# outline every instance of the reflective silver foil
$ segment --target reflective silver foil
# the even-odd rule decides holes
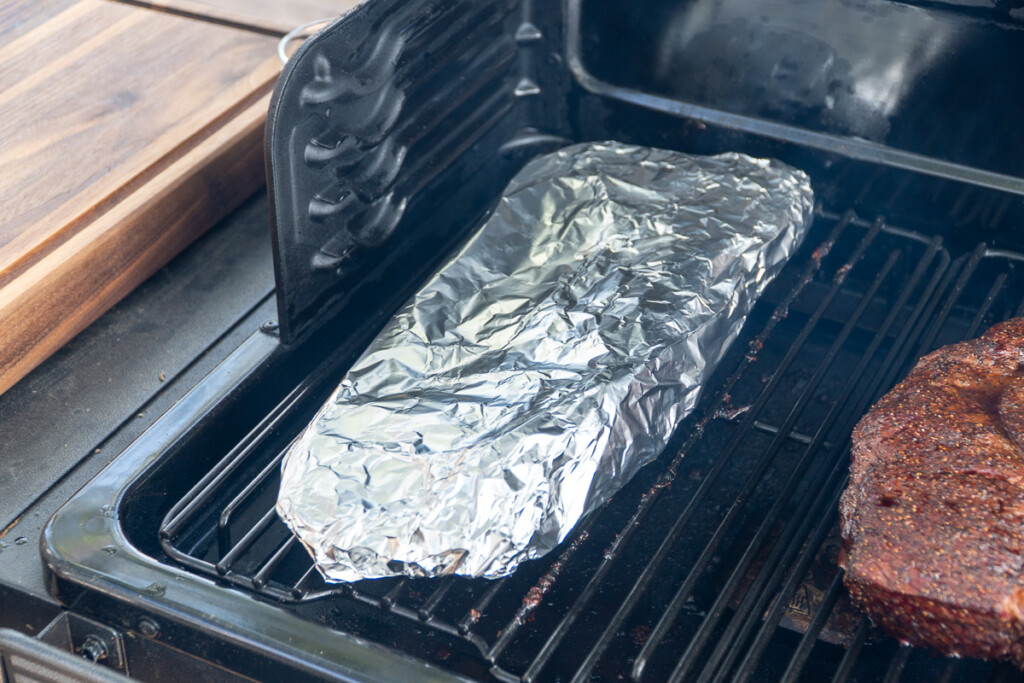
[[[401,574],[500,577],[560,544],[582,516],[602,504],[641,467],[659,455],[677,423],[694,407],[703,384],[738,333],[752,304],[799,244],[810,222],[813,195],[806,174],[780,163],[732,153],[706,157],[610,142],[572,146],[533,160],[513,179],[487,222],[386,325],[285,456],[277,512],[305,544],[327,580],[348,581]]]

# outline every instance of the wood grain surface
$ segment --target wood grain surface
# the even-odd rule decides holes
[[[119,0],[157,9],[164,9],[185,15],[233,24],[280,35],[306,23],[337,16],[352,9],[365,0]]]
[[[0,12],[0,71],[0,392],[5,390],[263,184],[262,131],[270,90],[279,71],[274,38],[105,0],[8,0]]]

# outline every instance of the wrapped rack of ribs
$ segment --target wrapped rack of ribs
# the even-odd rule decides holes
[[[277,510],[314,556],[326,579],[350,581],[395,575],[500,577],[561,544],[584,515],[601,505],[638,470],[662,452],[677,423],[694,407],[701,388],[742,326],[754,302],[800,244],[810,224],[813,194],[807,174],[781,163],[732,153],[704,157],[613,142],[577,144],[533,160],[518,173],[483,226],[386,325],[285,457]]]

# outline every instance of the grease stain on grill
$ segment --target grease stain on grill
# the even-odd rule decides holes
[[[716,411],[716,417],[722,419],[729,421],[735,421],[750,411],[752,407],[751,405],[731,406],[725,404]]]
[[[649,637],[651,630],[649,626],[645,625],[638,625],[631,630],[631,638],[634,644],[639,647],[645,644]]]
[[[753,339],[749,346],[749,351],[746,357],[747,361],[752,363],[756,361],[759,353],[763,347],[763,342],[759,339]]]
[[[522,601],[522,606],[515,616],[515,621],[521,625],[541,603],[544,597],[556,582],[564,567],[563,560],[560,559],[554,562],[549,569],[538,581],[535,585],[528,590]],[[567,549],[566,554],[574,553],[589,538],[589,532],[585,530],[578,534]]]
[[[150,596],[159,598],[165,596],[168,587],[157,582],[154,582],[145,587],[142,592]]]

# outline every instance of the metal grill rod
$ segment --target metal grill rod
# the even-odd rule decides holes
[[[735,498],[726,515],[661,616],[633,666],[633,679],[639,679],[654,650],[661,642],[727,533],[731,528],[749,497],[760,483],[768,467],[785,441],[777,435],[763,452],[741,491]],[[760,526],[701,627],[697,637],[693,638],[677,666],[680,678],[688,671],[725,609],[725,604],[788,501],[816,453],[816,443],[805,450]],[[793,426],[815,392],[843,346],[900,256],[898,251],[892,253],[831,347],[789,412],[779,432],[784,432]],[[820,443],[843,407],[844,401],[853,390],[859,372],[854,371],[840,397],[834,404],[816,434],[814,441]],[[888,331],[888,325],[876,332],[873,348],[877,347]],[[870,357],[866,352],[857,369],[862,372]],[[739,439],[734,439],[728,454],[739,445]],[[895,316],[890,316],[889,325]]]
[[[160,526],[159,536],[162,540],[169,541],[173,540],[186,520],[196,513],[199,509],[227,479],[281,423],[290,411],[311,390],[312,380],[307,376],[286,398],[279,407],[260,422],[218,465],[214,467],[168,512]]]
[[[297,544],[297,538],[293,535],[289,535],[282,543],[275,552],[263,566],[257,571],[252,580],[254,588],[261,589],[265,587],[271,575],[280,563]]]
[[[897,683],[902,672],[910,656],[912,650],[911,646],[901,645],[893,659],[888,669],[884,678],[884,683]]]
[[[812,280],[822,261],[834,245],[841,233],[854,219],[853,212],[847,212],[835,224],[827,237],[809,261],[796,285],[776,308],[765,326],[751,343],[751,353],[746,354],[737,368],[726,381],[716,400],[715,404],[703,417],[671,463],[667,471],[668,481],[672,477],[683,457],[701,436],[709,420],[715,415],[738,380],[753,362],[758,349],[771,337],[778,323],[785,318],[790,307],[797,297]],[[621,532],[605,551],[601,563],[569,610],[549,637],[534,661],[547,660],[567,633],[585,606],[595,594],[618,557],[664,489],[656,486],[647,496],[643,498]],[[702,484],[702,488],[709,487],[710,472]],[[723,462],[714,466],[720,469],[725,466]]]
[[[355,589],[348,589],[332,588],[328,590],[310,592],[310,587],[319,576],[311,565],[303,577],[291,587],[298,589],[291,596],[302,602],[327,595],[350,595],[361,602],[383,608],[386,607],[395,614],[429,623],[441,630],[448,630],[440,627],[444,624],[435,624],[434,613],[438,606],[443,604],[445,597],[451,595],[454,582],[443,583],[430,595],[425,603],[417,608],[408,608],[398,604],[402,598],[401,587],[392,587],[392,599],[388,602],[387,597],[381,598],[363,593]],[[965,305],[958,308],[956,299],[962,296],[975,271],[979,267],[979,263],[970,261],[977,261],[981,259],[970,259],[962,269],[951,269],[942,273],[941,279],[939,271],[933,279],[933,284],[941,280],[938,291],[943,291],[956,278],[956,283],[946,299],[927,295],[923,298],[928,302],[929,310],[940,308],[940,314],[928,329],[929,333],[934,329],[931,339],[941,333],[944,325],[954,309],[960,314]],[[238,583],[234,578],[243,579],[259,592],[268,595],[275,595],[281,592],[280,585],[272,580],[273,574],[295,546],[295,540],[290,537],[271,547],[273,551],[252,578],[230,576],[228,577],[233,583]],[[501,594],[502,587],[510,585],[503,582],[497,582],[489,586],[484,594],[478,598],[472,609],[459,620],[457,630],[458,634],[480,647],[486,641],[474,632],[482,614],[487,610],[495,597]],[[1000,273],[990,288],[981,308],[971,312],[974,316],[970,326],[971,330],[976,331],[980,326],[997,301],[1002,301],[1001,297],[1006,296],[1008,278],[1005,273]],[[235,509],[239,503],[244,503],[249,500],[257,482],[251,480],[244,491],[235,497],[234,504],[222,511],[227,513],[227,518],[229,522],[234,519]],[[797,434],[767,425],[777,434],[786,434],[782,438],[794,439],[806,445],[812,438]],[[228,574],[232,574],[229,567],[259,536],[259,532],[255,529],[249,529],[249,535],[255,533],[241,550],[232,557],[228,565]],[[888,376],[894,376],[899,370],[899,364],[889,364],[888,360],[880,368],[890,367],[884,371],[879,373]],[[669,469],[673,473],[682,456],[693,444],[689,443],[672,462]],[[752,360],[753,358],[742,361],[734,376],[739,377]],[[713,419],[715,411],[711,411],[701,422],[699,426],[702,430],[704,425],[708,424],[709,419]],[[214,483],[213,488],[221,490],[225,487],[227,477]],[[892,352],[902,348],[902,342],[898,339],[892,345]],[[763,331],[755,341],[763,341],[772,336]],[[659,480],[659,485],[667,484],[671,479],[671,474]],[[718,669],[718,675],[724,675],[728,670],[728,666],[724,665]],[[515,628],[501,650],[503,652],[505,648],[515,635]],[[755,420],[755,427],[765,431],[763,423]],[[614,547],[620,552],[627,546],[624,542]],[[653,502],[647,503],[646,500],[638,506],[638,510],[646,504],[646,511]],[[883,226],[883,231],[889,233],[896,234],[889,226]],[[1024,311],[1024,301],[1022,301],[1017,314],[1021,315]],[[660,494],[660,488],[656,487],[652,491],[654,497]],[[766,327],[774,327],[775,314]],[[205,518],[207,510],[197,510],[203,505],[196,505],[196,511],[202,512]],[[915,322],[906,322],[906,328],[915,327]],[[814,264],[808,264],[808,270],[813,273],[815,268]],[[536,668],[537,676],[542,671],[543,663]],[[263,469],[272,473],[274,470],[273,466],[268,466]],[[607,560],[604,564],[613,565],[615,555],[611,560]],[[922,320],[928,320],[932,317],[926,314],[921,317]],[[834,232],[837,237],[840,231],[838,225]],[[722,405],[721,395],[717,401],[717,405]],[[908,349],[915,343],[912,341],[906,345]],[[989,256],[989,249],[984,254],[985,258]],[[231,550],[237,549],[244,539]],[[837,671],[837,677],[842,671],[842,664],[839,671]],[[790,302],[795,299],[796,294],[794,292]],[[694,441],[700,436],[699,431],[695,436]],[[499,638],[504,634],[504,630],[499,632]],[[775,312],[778,313],[782,306],[780,305]],[[223,556],[222,562],[230,558]],[[900,290],[896,289],[893,294],[898,294]],[[457,627],[451,626],[451,630],[455,631]],[[260,480],[264,480],[267,478],[261,475]],[[642,515],[636,520],[638,525]],[[596,577],[596,573],[592,576],[591,581]],[[826,618],[827,614],[821,616],[822,619]],[[488,651],[495,651],[492,646]],[[500,656],[500,650],[495,656]],[[895,306],[896,310],[902,306]],[[600,580],[596,586],[600,587]],[[557,649],[558,642],[554,645]],[[732,387],[732,383],[726,386]],[[727,663],[732,661],[730,657]],[[737,380],[733,379],[733,384]]]
[[[646,589],[655,572],[667,556],[676,539],[711,489],[713,483],[724,468],[729,458],[722,455],[716,461],[704,478],[699,488],[670,530],[597,641],[591,648],[586,658],[574,677],[573,682],[583,681],[596,664],[604,650]],[[876,222],[862,239],[845,265],[837,270],[830,289],[823,298],[818,308],[806,323],[746,418],[736,437],[725,452],[729,454],[734,453],[740,442],[777,387],[782,377],[797,357],[798,353],[842,287],[850,270],[862,257],[881,229],[881,224]]]
[[[755,656],[760,657],[759,653],[763,648],[771,632],[767,627],[768,624],[775,623],[781,616],[781,610],[779,613],[771,615],[766,620],[766,627],[762,627],[762,632],[759,636],[759,640],[763,640],[765,642],[756,642],[754,646],[748,652],[745,662],[751,659]],[[793,583],[783,590],[783,596],[785,600],[788,600],[794,590],[799,579],[797,576]],[[886,380],[882,387],[891,385],[895,373],[898,366],[894,366],[886,375]],[[944,324],[947,317],[952,309],[952,306],[944,306],[942,314],[937,322]],[[961,277],[956,290],[961,290],[966,283],[965,279]],[[841,665],[840,672],[844,671]],[[957,296],[960,291],[956,291]],[[968,332],[968,336],[973,333]],[[749,670],[745,675],[749,675]],[[987,303],[990,307],[991,302]],[[737,679],[741,679],[738,675]]]
[[[959,660],[951,658],[947,658],[942,671],[936,683],[949,683],[956,669],[959,665]]]
[[[691,641],[677,668],[687,672],[723,612],[725,599],[729,597],[758,551],[767,533],[774,524],[797,481],[797,476],[807,467],[803,463],[820,450],[827,453],[830,448],[823,440],[859,383],[861,377],[897,318],[941,247],[941,239],[935,238],[921,259],[886,318],[856,366],[790,478],[784,491],[768,513],[754,539],[749,542],[743,556],[701,628]],[[877,374],[881,375],[887,369],[895,364],[905,346],[909,330],[913,329],[923,307],[941,276],[941,269],[931,278],[914,309],[907,318]],[[736,649],[731,647],[736,624],[749,615],[741,606],[704,669],[707,676],[723,655]],[[860,391],[854,404],[862,405],[872,397],[881,379],[877,376],[872,387],[866,387]],[[791,520],[785,533],[776,540],[773,555],[788,543],[788,535],[795,524]],[[803,504],[790,518],[795,521],[808,513]],[[751,586],[747,593],[752,594],[759,588]],[[787,565],[793,557],[789,555],[782,565]],[[765,566],[775,566],[770,557]],[[761,572],[755,585],[766,576]],[[806,537],[806,530],[796,537]],[[837,462],[845,462],[842,455]],[[638,670],[634,665],[634,677]]]
[[[221,511],[218,520],[218,539],[221,554],[225,555],[225,547],[230,545],[230,525],[237,509],[273,474],[277,472],[284,455],[284,450],[276,456],[252,479],[246,485]]]
[[[243,537],[238,543],[228,551],[215,566],[218,573],[223,575],[228,572],[235,561],[277,518],[276,510],[272,507],[260,519]]]
[[[982,251],[980,246],[968,262],[951,294],[947,298],[946,303],[935,323],[940,328],[944,325],[953,307],[952,305],[962,292],[970,276],[977,266],[980,260],[973,257]],[[1005,281],[1006,276],[1003,272],[990,289],[963,338],[969,338],[975,336],[981,322],[994,302]],[[781,592],[780,602],[787,602],[802,575],[802,573],[791,578],[791,583]],[[758,638],[772,633],[766,626],[776,623],[781,616],[781,609],[765,618],[765,626]],[[759,653],[763,648],[764,643],[756,643],[748,652],[744,664],[754,656],[759,657]],[[844,680],[849,672],[845,670],[845,658],[834,680]],[[897,365],[892,370],[886,373],[886,382],[881,386],[889,386],[892,382]],[[736,680],[744,680],[752,671],[746,671],[743,676],[737,675]],[[936,334],[931,334],[931,340],[925,348],[929,348]],[[952,669],[947,666],[947,671],[951,674]]]
[[[487,653],[487,659],[493,663],[526,621],[528,617],[539,605],[543,596],[548,590],[575,554],[589,533],[589,527],[594,521],[590,521],[585,528],[577,533],[576,537],[562,554],[558,561],[552,564],[548,572],[531,591],[539,591],[538,599],[532,599],[529,593],[509,623],[502,632],[497,640]]]
[[[975,337],[982,322],[986,316],[1007,279],[1007,273],[1003,272],[998,275],[974,317],[965,336],[968,339]]]
[[[775,565],[767,582],[756,592],[752,589],[741,605],[738,614],[730,625],[730,631],[737,624],[739,633],[730,642],[735,645],[745,642],[753,628],[757,625],[771,600],[775,601],[763,622],[761,631],[738,670],[735,680],[743,680],[755,667],[768,638],[776,630],[778,622],[799,582],[806,573],[818,548],[832,527],[833,512],[843,486],[846,474],[845,457],[850,453],[847,447],[836,461],[826,484],[819,492],[813,513],[807,518],[800,531],[791,538],[783,556],[783,560]],[[724,680],[736,659],[743,651],[736,646],[730,648],[719,669],[717,680]],[[789,581],[777,593],[774,588],[788,576]],[[806,552],[801,554],[806,539]],[[818,506],[823,503],[828,506],[823,509]],[[795,565],[791,563],[799,555]]]
[[[971,254],[955,283],[952,291],[948,296],[936,319],[923,338],[923,345],[924,349],[930,349],[936,337],[948,318],[957,300],[964,289],[971,276],[983,258],[986,250],[986,244],[980,243]]]
[[[725,655],[725,660],[721,668],[722,672],[728,671],[741,651],[732,644],[745,641],[750,631],[756,624],[774,590],[783,577],[783,568],[787,567],[800,550],[800,539],[807,537],[807,530],[801,530],[772,573],[771,578],[763,589],[752,585],[722,637],[706,668],[713,667],[719,658]],[[910,336],[911,330],[918,330],[918,323],[932,295],[943,278],[943,273],[948,264],[948,256],[943,251],[944,261],[928,283],[918,302],[893,344],[872,385],[863,392],[857,402],[863,403],[865,396],[870,400],[876,397],[882,388],[888,385],[889,379],[883,379],[883,375],[890,377],[900,366],[914,340]],[[836,462],[837,467],[843,466],[848,459],[848,446]],[[754,606],[755,589],[763,593]],[[812,554],[817,549],[809,547],[805,553]],[[869,357],[875,353],[873,349],[863,356]],[[786,603],[790,597],[784,596],[780,600]],[[933,241],[933,248],[938,249],[938,243]],[[764,576],[763,571],[758,577],[759,582]],[[766,622],[775,623],[770,618]],[[720,672],[719,679],[725,674]],[[771,560],[765,566],[771,566]],[[829,448],[822,443],[822,448]],[[901,309],[902,305],[893,309]]]
[[[870,623],[866,617],[861,619],[855,632],[852,640],[845,653],[835,674],[832,679],[832,683],[844,683],[848,680],[853,668],[857,661],[870,629]]]
[[[503,578],[494,582],[491,586],[460,620],[458,626],[461,633],[468,634],[477,623],[508,578]]]

